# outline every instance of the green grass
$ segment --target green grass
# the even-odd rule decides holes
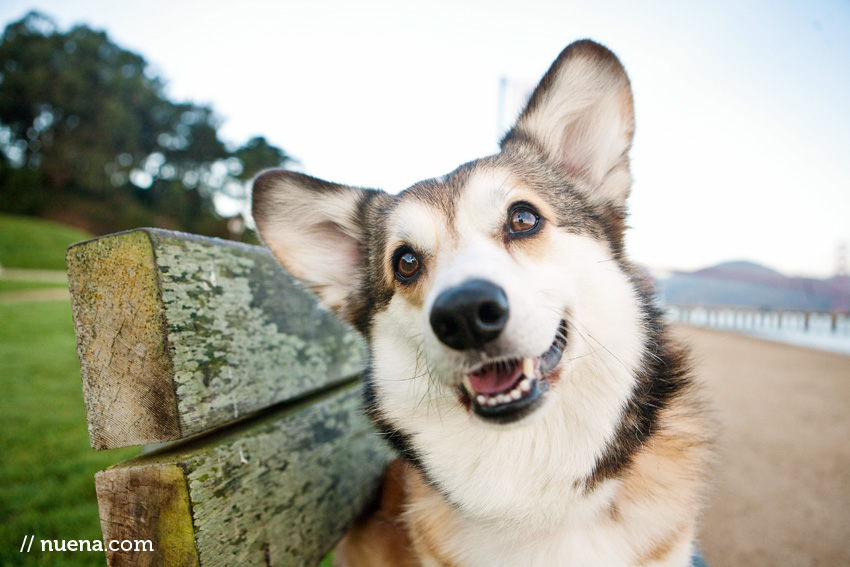
[[[48,301],[0,302],[0,567],[33,567],[38,566],[83,567],[106,564],[104,553],[91,551],[41,552],[40,540],[101,540],[101,535],[93,477],[97,471],[138,454],[137,448],[97,451],[89,447],[79,368],[70,306],[67,301]],[[0,292],[63,287],[60,283],[0,280]],[[35,540],[29,553],[19,552],[25,536],[35,535]],[[323,560],[320,567],[332,567],[332,554]]]
[[[54,282],[38,282],[14,280],[6,280],[0,279],[0,293],[16,291],[24,291],[44,289],[59,289],[68,287],[68,283]]]
[[[0,303],[0,452],[0,566],[50,566],[86,567],[106,564],[103,552],[41,552],[39,540],[44,539],[82,539],[95,540],[101,538],[93,479],[94,472],[137,454],[136,448],[97,452],[89,447],[70,307],[67,301]],[[36,535],[31,553],[19,553],[24,535]]]
[[[23,216],[0,214],[0,265],[8,268],[65,270],[65,251],[70,244],[91,238],[87,233],[55,223]]]

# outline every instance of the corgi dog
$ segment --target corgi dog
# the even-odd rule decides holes
[[[688,566],[694,555],[697,524],[711,462],[713,431],[684,347],[671,338],[643,271],[628,261],[624,244],[627,198],[632,183],[629,158],[634,129],[633,97],[628,77],[618,58],[602,45],[586,40],[570,44],[552,64],[500,146],[500,153],[463,164],[447,175],[419,182],[399,194],[340,185],[290,171],[272,170],[259,174],[253,185],[253,213],[261,238],[284,267],[367,339],[371,356],[365,376],[365,411],[399,455],[387,472],[381,506],[352,529],[337,551],[337,565],[435,567]]]

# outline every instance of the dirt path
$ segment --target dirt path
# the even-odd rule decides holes
[[[765,567],[850,566],[850,357],[779,344],[729,333],[684,327],[677,331],[690,342],[723,428],[715,490],[703,522],[701,541],[709,567]]]
[[[39,289],[19,291],[0,292],[0,303],[5,302],[40,301],[53,300],[70,300],[70,295],[68,289],[60,288],[54,289]]]
[[[65,271],[57,270],[36,270],[0,268],[0,280],[43,283],[50,284],[67,284],[67,276]],[[50,288],[0,292],[0,302],[42,301],[49,300],[68,300],[70,296],[67,287],[55,288]]]
[[[0,267],[0,279],[23,281],[43,282],[52,283],[67,283],[67,273],[63,270],[34,270],[28,269],[6,268]]]

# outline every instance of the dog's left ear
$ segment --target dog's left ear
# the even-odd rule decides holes
[[[514,143],[530,142],[541,150],[570,176],[579,178],[587,184],[589,196],[597,201],[623,207],[631,186],[628,152],[631,146],[634,130],[634,117],[632,93],[628,76],[616,56],[604,46],[588,40],[572,43],[559,55],[537,87],[513,129],[502,139],[502,148],[507,149]]]

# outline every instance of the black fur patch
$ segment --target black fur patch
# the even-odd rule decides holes
[[[383,219],[393,207],[396,197],[380,191],[369,191],[358,204],[357,222],[363,229],[363,246],[362,263],[360,273],[361,282],[353,296],[349,298],[349,321],[365,338],[370,336],[372,322],[375,313],[385,308],[391,300],[394,290],[386,285],[382,271],[383,246],[386,239]]]
[[[659,429],[659,417],[672,401],[687,393],[694,385],[688,350],[669,338],[662,312],[654,303],[652,293],[641,279],[633,275],[632,279],[643,304],[644,325],[648,332],[644,348],[645,354],[640,369],[636,374],[633,392],[617,426],[613,439],[597,462],[593,471],[585,482],[586,490],[590,491],[603,481],[621,476],[631,464],[636,454]],[[634,274],[633,270],[623,266],[624,272]]]
[[[424,472],[421,458],[413,445],[409,436],[399,431],[391,425],[382,412],[375,392],[373,372],[370,364],[364,372],[363,377],[364,386],[363,391],[363,405],[365,413],[376,427],[378,431],[396,452],[403,458]]]

